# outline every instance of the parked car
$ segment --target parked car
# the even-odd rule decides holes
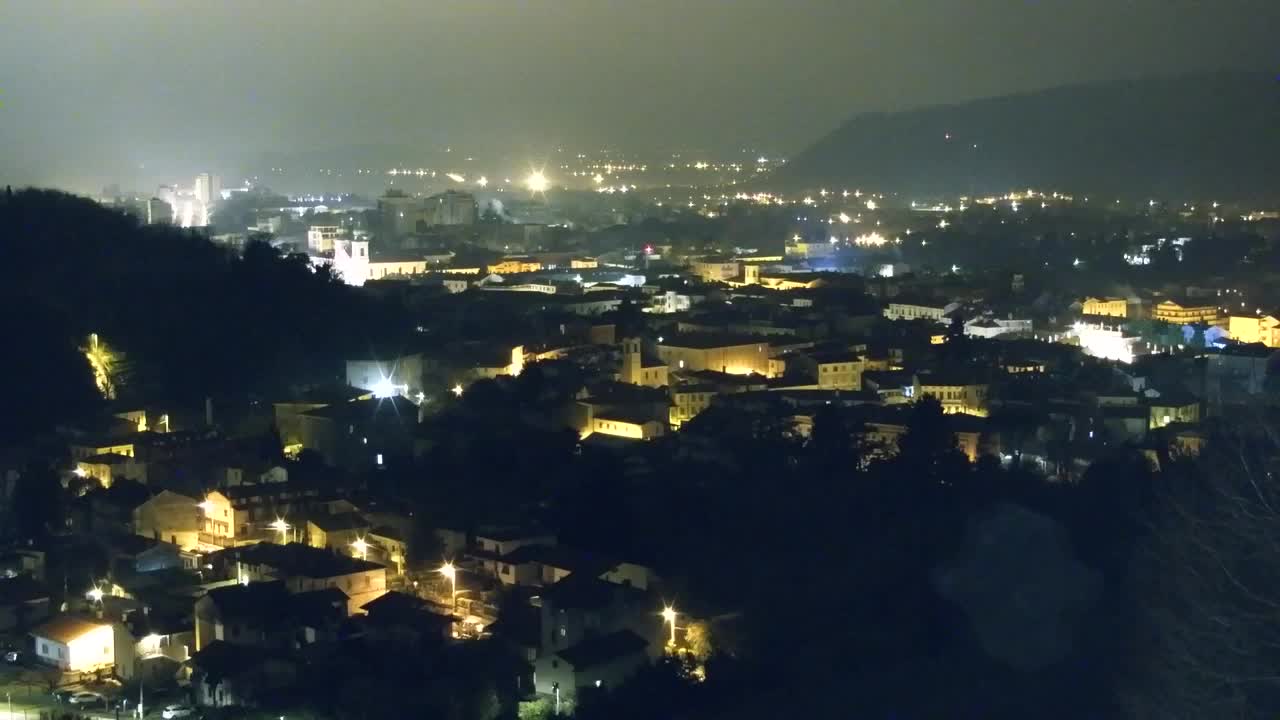
[[[67,689],[56,689],[51,694],[54,700],[61,703],[66,702],[76,693],[76,691]]]
[[[177,704],[173,704],[165,707],[161,714],[164,720],[175,720],[183,718],[189,718],[195,714],[194,708],[185,705]]]
[[[103,701],[103,696],[96,693],[88,692],[76,692],[66,701],[74,705],[86,705],[98,703]]]

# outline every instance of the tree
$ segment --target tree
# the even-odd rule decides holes
[[[693,621],[688,624],[685,631],[685,644],[693,658],[699,662],[706,662],[711,656],[714,650],[709,625],[701,621]]]
[[[1272,437],[1244,437],[1214,436],[1198,461],[1175,461],[1157,496],[1149,535],[1139,547],[1134,578],[1139,624],[1139,653],[1127,696],[1134,717],[1177,720],[1212,717],[1273,718],[1280,714],[1280,625],[1274,621],[1280,611],[1280,576],[1274,570],[1280,563],[1280,491],[1267,469],[1279,446]]]
[[[62,488],[57,474],[47,464],[34,462],[27,465],[18,477],[13,490],[12,504],[15,518],[15,523],[20,535],[25,538],[42,537],[50,530],[61,516],[61,504]]]

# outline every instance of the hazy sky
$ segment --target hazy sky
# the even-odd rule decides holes
[[[1280,0],[643,0],[453,1],[435,0],[240,1],[0,0],[0,182],[91,184],[229,166],[264,150],[306,151],[369,143],[511,148],[608,144],[623,148],[760,146],[793,152],[854,113],[939,103],[1082,81],[1221,68],[1280,70]]]

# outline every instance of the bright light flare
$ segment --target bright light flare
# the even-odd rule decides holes
[[[103,590],[97,586],[95,586],[86,592],[86,598],[95,603],[99,603],[103,601],[104,594]]]
[[[549,180],[541,170],[533,171],[526,177],[525,182],[526,187],[532,192],[537,193],[542,193],[546,192],[550,185]]]
[[[454,182],[459,183],[465,183],[466,181],[464,176],[460,174],[454,173],[446,173],[446,177]]]

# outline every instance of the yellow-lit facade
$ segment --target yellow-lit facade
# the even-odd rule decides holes
[[[911,303],[898,303],[890,302],[883,312],[885,318],[892,320],[923,320],[942,321],[945,315],[945,305],[923,305]]]
[[[597,260],[593,258],[572,258],[570,261],[570,265],[571,269],[593,269],[598,268],[599,264]]]
[[[695,260],[690,262],[690,271],[698,277],[707,282],[723,282],[731,280],[737,277],[740,271],[740,264],[734,261],[714,260]]]
[[[487,269],[489,273],[496,274],[506,274],[530,272],[535,272],[541,270],[543,266],[541,262],[527,258],[505,258],[496,263],[489,265]]]
[[[115,633],[111,624],[88,625],[73,637],[56,638],[47,638],[36,635],[36,654],[42,660],[67,672],[88,672],[111,667],[115,664]]]
[[[1152,401],[1149,407],[1149,427],[1154,430],[1175,423],[1199,423],[1201,416],[1199,402],[1177,403],[1171,403],[1161,404],[1160,400],[1156,399]]]
[[[1260,343],[1268,347],[1280,347],[1280,320],[1271,315],[1231,315],[1228,320],[1228,332],[1231,338],[1242,343]]]
[[[672,344],[658,344],[659,358],[673,371],[696,371],[709,370],[734,374],[746,374],[757,373],[769,377],[770,369],[770,345],[766,343],[734,343],[716,346],[700,347],[689,347]]]
[[[665,429],[662,424],[656,421],[637,422],[632,420],[606,417],[594,417],[592,420],[591,431],[585,435],[595,433],[639,440],[651,440],[665,434]]]
[[[674,388],[671,393],[672,404],[670,408],[669,424],[674,428],[678,428],[684,423],[692,419],[705,410],[711,405],[716,393],[707,386],[694,386],[687,389]]]
[[[987,402],[989,386],[983,383],[965,384],[934,384],[927,380],[917,379],[914,390],[915,398],[930,396],[938,400],[942,407],[944,414],[964,413],[984,417],[988,415]]]
[[[643,359],[641,339],[637,338],[627,338],[622,340],[622,366],[619,378],[624,383],[654,388],[666,387],[669,383],[669,370],[666,364],[656,364],[646,365]]]
[[[783,291],[818,288],[824,281],[820,278],[797,278],[784,275],[762,275],[759,279],[759,284],[768,288]]]
[[[825,390],[861,390],[861,378],[865,367],[862,359],[849,359],[835,362],[817,363],[818,388]]]
[[[202,545],[213,545],[225,547],[234,544],[235,532],[234,510],[228,497],[217,491],[210,491],[199,504],[201,528],[201,535],[199,539]]]
[[[1126,318],[1128,313],[1128,304],[1127,299],[1114,297],[1088,297],[1083,301],[1081,313],[1085,315]]]
[[[135,446],[133,442],[123,443],[92,445],[71,445],[70,450],[73,459],[79,461],[97,455],[105,455],[109,454],[135,457]]]
[[[1152,318],[1159,321],[1175,324],[1205,323],[1214,324],[1220,321],[1221,314],[1217,305],[1210,304],[1185,306],[1173,300],[1165,300],[1154,307],[1152,311]]]

